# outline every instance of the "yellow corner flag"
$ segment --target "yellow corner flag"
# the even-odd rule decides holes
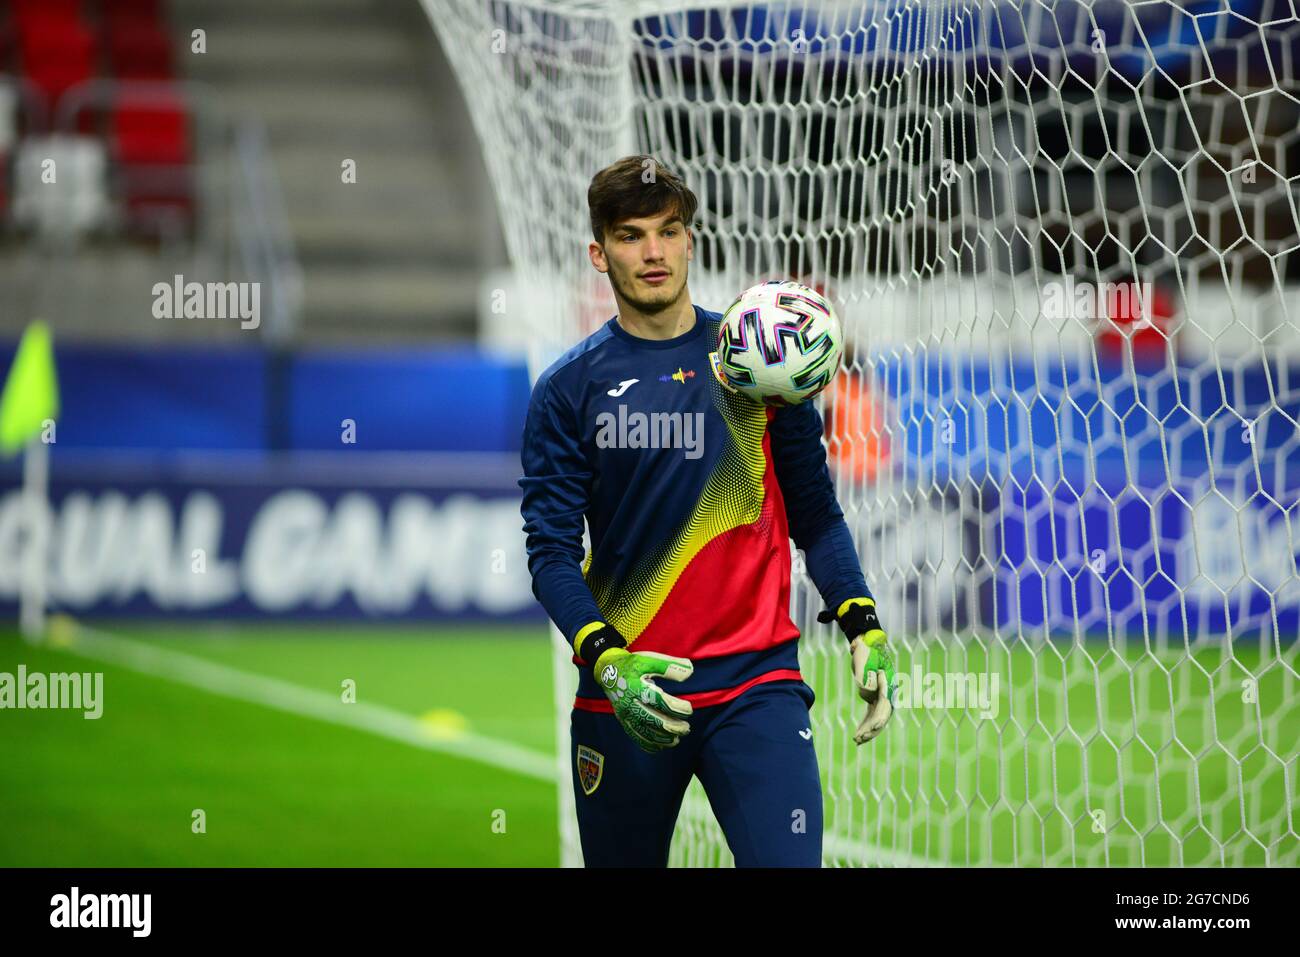
[[[48,326],[38,319],[31,323],[22,336],[0,398],[0,452],[7,456],[15,454],[44,429],[46,421],[56,419],[59,409],[59,398],[51,336]]]

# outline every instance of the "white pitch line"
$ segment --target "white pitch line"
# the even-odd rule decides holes
[[[287,713],[360,730],[426,750],[449,755],[554,784],[556,780],[556,763],[554,757],[499,739],[468,732],[457,732],[453,738],[434,735],[419,719],[387,707],[361,702],[344,704],[338,696],[208,661],[182,652],[162,648],[79,625],[68,650],[150,675]]]
[[[359,702],[345,705],[337,696],[235,668],[78,624],[67,650],[142,673],[194,687],[221,696],[241,700],[300,717],[308,717],[404,743],[423,750],[442,753],[553,784],[557,783],[556,758],[500,739],[461,731],[453,738],[435,737],[419,719],[387,707]],[[824,860],[849,860],[889,866],[934,867],[937,862],[901,852],[877,847],[843,835],[829,833],[824,836]]]

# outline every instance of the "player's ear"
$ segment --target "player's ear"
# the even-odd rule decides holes
[[[592,241],[589,245],[588,249],[590,261],[596,270],[601,273],[606,273],[608,270],[608,263],[602,245]]]
[[[687,237],[687,257],[688,261],[693,260],[693,231],[689,225],[686,227]]]

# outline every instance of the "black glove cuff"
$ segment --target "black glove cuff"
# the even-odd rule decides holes
[[[585,664],[593,666],[603,652],[614,647],[627,647],[627,641],[613,626],[606,624],[604,626],[589,634],[582,640],[580,658]]]
[[[854,604],[845,613],[841,618],[837,619],[833,611],[829,609],[819,613],[817,620],[822,623],[837,621],[846,638],[850,641],[859,636],[875,630],[883,630],[877,615],[874,604],[870,605]]]

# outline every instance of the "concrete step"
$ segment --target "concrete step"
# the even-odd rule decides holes
[[[477,190],[476,151],[465,154],[468,126],[454,80],[444,63],[425,12],[415,0],[256,0],[173,0],[170,19],[184,73],[212,90],[223,115],[256,117],[266,128],[289,224],[304,272],[303,335],[311,340],[373,342],[387,339],[474,338],[478,271],[483,252],[483,197]],[[197,26],[207,31],[207,53],[190,54],[190,31]],[[341,182],[342,160],[356,160],[357,182]]]
[[[191,27],[174,25],[173,32],[179,68],[187,77],[225,84],[281,82],[327,82],[345,78],[349,84],[398,88],[409,85],[423,65],[422,44],[399,32],[370,26],[343,30],[334,25],[275,20],[268,24],[247,20],[206,25],[206,52],[198,54],[191,50]]]
[[[366,264],[355,268],[310,269],[304,271],[304,314],[306,324],[313,329],[319,323],[350,317],[363,339],[372,325],[398,323],[407,326],[427,323],[430,330],[446,322],[455,323],[474,316],[477,303],[477,283],[467,280],[463,270],[443,268],[436,264],[416,266]]]
[[[298,220],[294,225],[295,241],[300,261],[308,268],[321,268],[339,265],[418,266],[427,268],[432,265],[463,270],[472,275],[478,268],[477,250],[463,232],[454,237],[436,236],[417,229],[396,230],[379,228],[345,231],[333,221],[317,229]]]
[[[462,190],[447,187],[461,182],[462,171],[427,151],[401,151],[375,152],[367,148],[351,149],[345,144],[337,151],[305,149],[298,145],[273,149],[282,192],[288,202],[310,202],[330,210],[345,210],[356,215],[379,214],[408,218],[465,214],[473,208]],[[344,160],[352,160],[348,168],[355,176],[355,181],[344,182]]]
[[[417,87],[400,87],[379,95],[372,89],[355,87],[339,76],[322,83],[309,81],[277,82],[272,90],[262,81],[222,84],[217,91],[223,109],[228,115],[258,117],[270,130],[273,146],[308,143],[316,148],[330,142],[356,150],[368,146],[387,149],[403,143],[410,148],[432,148],[439,142],[434,130],[438,122],[438,110]]]
[[[267,29],[297,24],[300,29],[306,24],[336,27],[354,26],[363,29],[388,17],[399,4],[389,0],[254,0],[222,0],[218,3],[208,0],[169,0],[168,17],[175,28],[185,27],[186,35],[193,26],[207,29],[231,23],[253,23]]]

